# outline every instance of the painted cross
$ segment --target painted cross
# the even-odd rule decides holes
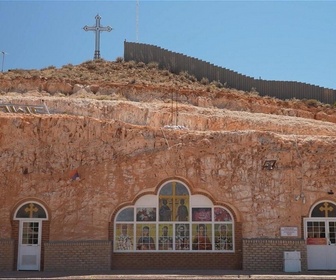
[[[89,27],[87,25],[82,28],[86,31],[94,31],[95,33],[95,48],[94,59],[99,59],[100,57],[100,32],[105,31],[106,31],[110,32],[112,29],[110,26],[104,27],[100,25],[100,20],[101,18],[98,13],[95,18],[96,20],[96,24],[97,25]]]
[[[325,213],[325,217],[328,217],[328,212],[329,212],[333,211],[333,207],[329,206],[329,208],[328,205],[329,205],[328,202],[324,202],[324,206],[322,206],[318,209],[322,212],[324,211]]]
[[[33,205],[35,204],[31,203],[28,205],[30,206],[25,208],[25,212],[26,212],[28,213],[29,211],[29,218],[33,218],[33,212],[37,212],[38,210],[38,208]]]

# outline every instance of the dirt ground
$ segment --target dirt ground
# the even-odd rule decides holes
[[[243,271],[238,270],[236,271],[224,271],[220,270],[208,271],[186,271],[176,270],[172,271],[167,271],[109,271],[105,273],[85,272],[86,273],[74,272],[75,273],[67,272],[49,272],[27,271],[0,272],[0,279],[131,279],[140,280],[144,279],[148,280],[159,279],[186,279],[190,280],[201,279],[206,279],[210,280],[217,279],[297,279],[336,279],[336,271],[314,271],[294,273],[279,272],[271,273],[273,272],[268,273]]]

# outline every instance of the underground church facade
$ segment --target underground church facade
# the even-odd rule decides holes
[[[207,114],[190,116],[180,108],[180,123],[189,128],[163,126],[157,119],[163,120],[170,109],[165,105],[145,113],[141,104],[120,103],[104,104],[112,115],[107,118],[56,114],[52,115],[0,113],[1,172],[0,205],[0,270],[33,270],[56,271],[75,270],[154,269],[239,269],[261,271],[295,271],[315,269],[329,270],[336,269],[336,202],[334,193],[335,171],[335,126],[331,123],[320,124],[318,129],[314,120],[292,126],[284,121],[281,131],[277,129],[278,121],[272,119],[259,130],[252,121],[249,130],[235,122],[235,129],[230,128],[230,115],[212,119]],[[125,110],[140,120],[146,114],[147,125],[134,125],[118,119]],[[50,107],[69,101],[51,99],[47,101]],[[296,260],[286,259],[286,254],[295,252]]]

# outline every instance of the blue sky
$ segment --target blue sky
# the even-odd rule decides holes
[[[58,1],[54,0],[34,1],[0,0],[0,51],[5,51],[4,61],[1,53],[1,60],[4,71],[11,69],[40,69],[50,66],[60,67],[70,63],[74,65],[93,59],[95,44],[94,32],[84,32],[83,26],[94,26],[96,13],[101,16],[101,25],[113,27],[112,32],[102,32],[100,46],[101,57],[109,61],[114,61],[118,57],[122,57],[124,40],[155,45],[175,52],[182,53],[249,76],[266,80],[295,81],[303,82],[329,88],[336,89],[336,1],[330,1],[161,1],[147,1],[143,0],[125,1]]]

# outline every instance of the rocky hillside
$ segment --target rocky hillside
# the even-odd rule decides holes
[[[0,166],[1,174],[0,203],[4,209],[11,209],[19,200],[31,197],[43,200],[53,212],[51,240],[78,240],[87,238],[87,232],[95,233],[90,238],[101,240],[108,239],[106,225],[110,219],[113,211],[125,203],[130,203],[142,192],[153,193],[155,186],[173,176],[186,179],[193,188],[194,193],[207,193],[220,202],[225,202],[234,210],[238,221],[244,220],[243,236],[248,238],[258,236],[278,237],[280,226],[301,224],[303,216],[308,216],[309,207],[334,187],[335,177],[336,110],[332,106],[321,104],[315,100],[280,100],[268,97],[260,97],[257,92],[242,92],[205,79],[198,81],[187,73],[172,74],[166,70],[159,70],[155,63],[147,64],[130,62],[124,63],[121,59],[115,62],[89,61],[77,66],[67,65],[59,69],[52,67],[40,70],[14,70],[0,74]],[[52,115],[43,114],[34,115],[6,113],[6,104],[37,105],[46,104]],[[277,159],[277,171],[270,173],[263,169],[265,159]],[[11,237],[10,223],[0,229],[0,239]],[[80,180],[71,181],[73,171],[79,171]],[[9,219],[7,211],[1,211],[0,220],[4,221]],[[304,203],[293,199],[299,194],[304,198]]]
[[[282,134],[325,135],[335,135],[336,129],[336,108],[327,104],[322,104],[315,100],[280,100],[275,98],[259,96],[257,91],[245,92],[227,88],[221,84],[203,79],[199,82],[192,76],[185,72],[176,75],[166,70],[159,70],[157,64],[151,63],[147,65],[143,63],[127,62],[117,59],[114,63],[102,60],[88,61],[76,66],[68,64],[59,69],[52,66],[41,70],[26,70],[16,69],[0,74],[0,102],[4,104],[22,104],[37,105],[45,102],[52,114],[67,114],[85,116],[103,119],[115,119],[129,124],[149,126],[160,128],[165,126],[178,127],[191,130],[205,131],[234,130],[250,130],[271,131]]]

